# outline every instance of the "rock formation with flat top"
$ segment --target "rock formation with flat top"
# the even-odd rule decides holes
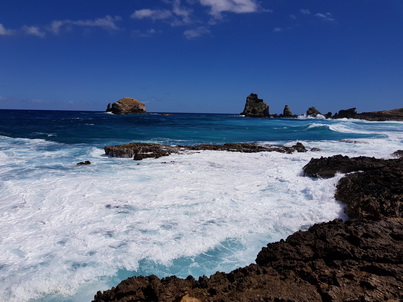
[[[114,114],[142,114],[146,113],[146,111],[145,104],[135,99],[129,97],[125,97],[116,102],[112,103],[113,104],[108,104],[106,111],[107,112],[111,112]]]

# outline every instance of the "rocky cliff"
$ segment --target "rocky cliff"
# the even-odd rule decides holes
[[[351,158],[340,156],[313,160],[303,168],[304,173],[312,177],[320,177],[324,170],[324,176],[329,177],[348,168],[340,168],[349,166],[348,171],[353,172],[340,180],[336,192],[336,197],[346,203],[346,211],[351,220],[346,222],[338,220],[314,225],[306,231],[300,231],[279,242],[269,244],[257,255],[256,263],[233,271],[227,274],[218,272],[209,277],[204,276],[196,280],[192,277],[182,279],[171,277],[160,279],[155,276],[129,278],[110,290],[96,294],[93,301],[159,301],[174,302],[227,301],[347,301],[403,301],[403,191],[403,158],[392,160],[379,160],[372,158]],[[402,151],[394,153],[401,157]]]
[[[257,94],[252,93],[246,98],[246,102],[245,107],[241,115],[243,115],[251,117],[268,117],[269,115],[269,106],[265,103],[264,103],[263,99],[259,99]]]
[[[113,104],[108,104],[106,111],[107,112],[111,112],[115,114],[141,114],[146,113],[146,109],[145,104],[135,99],[127,97],[125,97],[116,102],[112,103]]]
[[[351,118],[368,120],[373,121],[386,121],[390,120],[401,121],[403,120],[403,108],[388,110],[381,111],[367,112],[357,113],[356,108],[349,108],[351,109],[341,110],[336,114],[332,117],[335,118]]]

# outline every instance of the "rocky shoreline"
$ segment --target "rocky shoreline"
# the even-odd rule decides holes
[[[233,271],[227,274],[218,272],[208,277],[204,276],[196,280],[192,277],[181,279],[174,276],[161,279],[155,276],[127,278],[114,288],[96,294],[93,301],[165,301],[169,302],[232,301],[403,301],[403,162],[402,151],[396,151],[394,159],[385,160],[366,157],[351,158],[339,155],[327,158],[313,159],[302,169],[306,177],[332,177],[337,173],[349,173],[338,182],[335,198],[347,204],[345,210],[350,220],[345,222],[338,220],[317,224],[305,231],[299,231],[279,242],[267,244],[257,256],[256,263]]]

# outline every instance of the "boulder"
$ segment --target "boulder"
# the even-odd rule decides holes
[[[246,98],[246,102],[244,110],[241,114],[246,116],[253,117],[268,117],[269,115],[269,106],[265,103],[264,103],[263,99],[259,99],[257,94],[252,93]]]
[[[107,112],[111,112],[114,114],[142,114],[146,113],[146,109],[145,104],[135,99],[129,97],[125,97],[116,102],[112,103],[113,104],[108,104],[106,111]]]

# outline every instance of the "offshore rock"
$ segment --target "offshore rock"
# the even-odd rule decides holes
[[[337,118],[335,119],[342,118],[355,118],[357,117],[357,113],[356,108],[351,108],[349,109],[341,110],[336,114],[335,114],[333,118]]]
[[[259,99],[257,94],[252,93],[246,98],[246,102],[245,107],[241,115],[243,115],[251,117],[269,117],[269,106],[265,103],[264,103],[263,99]]]
[[[284,107],[282,117],[294,117],[289,106],[288,105],[284,105],[286,106]]]
[[[149,143],[131,143],[123,145],[109,146],[104,147],[105,154],[112,157],[131,158],[135,160],[141,160],[145,158],[158,158],[163,156],[167,156],[173,153],[182,153],[186,151],[200,151],[204,150],[238,152],[250,153],[263,152],[279,152],[283,153],[304,152],[308,151],[303,144],[299,142],[290,147],[286,146],[273,146],[275,145],[262,146],[254,144],[242,143],[228,143],[221,145],[216,145],[206,144],[191,146],[173,146]]]
[[[111,112],[114,114],[142,114],[146,113],[146,111],[145,104],[135,99],[127,97],[125,97],[116,102],[112,103],[113,104],[108,104],[106,111],[107,112]]]
[[[316,116],[321,114],[315,107],[311,107],[307,109],[306,115],[309,116],[316,117]]]

